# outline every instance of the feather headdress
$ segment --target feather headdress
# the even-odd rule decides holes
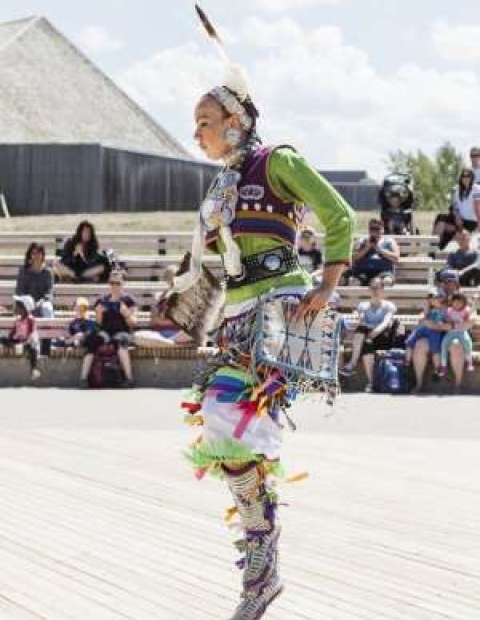
[[[223,42],[217,30],[199,5],[195,3],[195,8],[201,22],[204,27],[208,37],[212,40],[221,58],[225,63],[225,74],[222,86],[236,95],[240,102],[244,103],[249,97],[249,91],[246,73],[244,69],[241,65],[232,62],[230,58]]]

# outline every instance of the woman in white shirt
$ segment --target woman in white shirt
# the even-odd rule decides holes
[[[455,224],[459,230],[465,229],[472,233],[477,229],[480,218],[480,186],[475,181],[475,175],[473,170],[468,168],[464,168],[461,173],[458,186],[455,192],[454,199],[454,210]]]
[[[397,310],[395,305],[384,298],[385,293],[383,281],[377,277],[370,282],[370,300],[361,302],[358,307],[358,324],[353,339],[351,360],[340,371],[342,375],[349,376],[355,374],[355,370],[360,358],[362,358],[367,380],[365,391],[372,392],[372,386],[375,351],[388,350],[392,347],[399,321],[394,318]]]

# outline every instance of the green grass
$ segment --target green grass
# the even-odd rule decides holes
[[[73,231],[81,220],[87,219],[93,223],[99,232],[126,231],[192,231],[197,217],[196,212],[179,212],[165,211],[160,212],[89,214],[31,216],[25,217],[13,217],[9,219],[0,219],[0,231],[6,232],[57,231],[65,232]],[[414,217],[415,225],[419,227],[422,234],[430,234],[433,220],[436,214],[432,212],[415,212]],[[368,220],[373,217],[378,217],[378,211],[363,211],[357,213],[357,231],[362,232],[367,229]],[[315,227],[320,228],[314,216],[308,216],[307,222]]]

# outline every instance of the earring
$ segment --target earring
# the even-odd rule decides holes
[[[230,146],[235,147],[239,145],[241,141],[241,137],[242,135],[240,130],[232,127],[225,129],[224,138],[225,140]]]

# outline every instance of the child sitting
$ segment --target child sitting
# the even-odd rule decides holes
[[[441,362],[441,350],[443,337],[445,332],[440,329],[436,329],[423,324],[420,324],[411,334],[406,342],[406,349],[405,362],[408,366],[411,362],[413,349],[418,341],[422,339],[428,340],[434,367],[436,373],[439,374]],[[445,296],[442,291],[434,290],[428,294],[427,306],[420,316],[420,322],[429,321],[438,325],[446,323],[447,301]]]
[[[33,312],[35,308],[35,303],[33,299],[30,295],[13,296],[16,303],[16,309],[17,315],[15,319],[14,324],[8,336],[0,338],[0,344],[10,349],[16,348],[16,345],[21,345],[30,363],[32,380],[36,380],[41,377],[41,373],[38,367],[38,360],[40,349],[40,343]]]
[[[448,358],[448,353],[451,345],[456,340],[460,343],[464,351],[468,371],[473,373],[474,369],[472,356],[473,346],[471,337],[468,330],[461,325],[470,320],[472,315],[472,310],[468,304],[468,301],[465,295],[461,293],[455,293],[451,299],[451,305],[447,310],[447,322],[451,324],[451,328],[445,335],[442,342],[441,351],[441,367],[440,376],[445,376]]]
[[[78,347],[83,345],[86,335],[95,330],[97,325],[95,321],[88,316],[89,310],[89,303],[87,299],[82,297],[78,297],[74,306],[75,318],[68,326],[69,335],[65,343],[71,345]]]

